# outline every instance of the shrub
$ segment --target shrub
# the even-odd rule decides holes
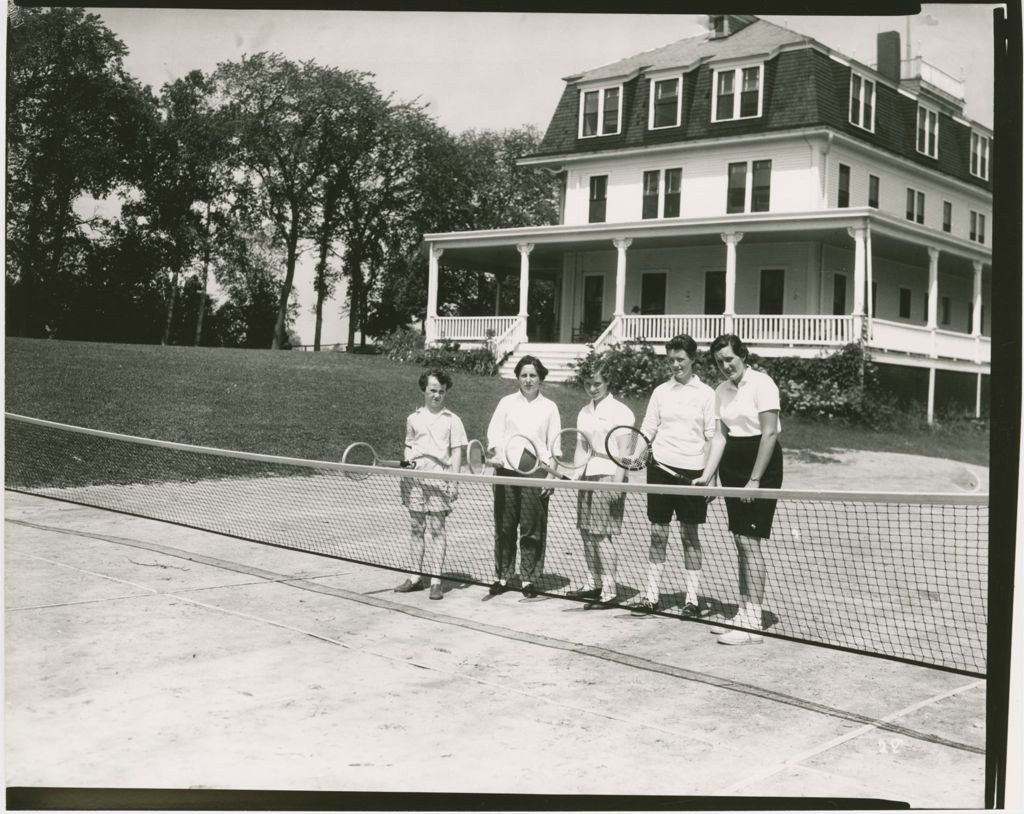
[[[501,365],[510,354],[505,354],[501,360],[496,360],[493,347],[489,342],[482,347],[462,349],[459,343],[443,340],[436,346],[424,347],[424,337],[420,332],[409,329],[397,329],[383,338],[380,343],[382,351],[388,359],[420,365],[424,367],[438,367],[448,370],[461,370],[480,375],[495,376]]]
[[[572,383],[581,387],[585,377],[598,365],[604,366],[612,391],[623,395],[646,396],[670,375],[670,369],[664,356],[658,354],[652,346],[646,343],[612,344],[602,351],[592,350],[585,356],[570,364],[575,373]]]

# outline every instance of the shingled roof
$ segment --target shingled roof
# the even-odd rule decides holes
[[[688,38],[564,78],[568,82],[580,83],[615,77],[630,76],[641,70],[652,71],[689,66],[695,62],[710,59],[726,59],[772,52],[780,46],[813,43],[813,39],[777,25],[760,19],[727,37],[716,38],[709,32]]]

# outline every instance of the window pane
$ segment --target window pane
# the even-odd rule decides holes
[[[594,176],[590,178],[590,191],[589,222],[604,222],[606,213],[607,176]]]
[[[977,228],[977,213],[971,210],[970,215],[970,225],[969,236],[970,240],[976,240]]]
[[[707,271],[705,275],[704,313],[711,315],[723,314],[725,306],[725,271]]]
[[[947,232],[951,232],[952,204],[949,202],[943,202],[943,230]]]
[[[909,221],[914,219],[915,201],[915,193],[913,189],[909,188],[907,190],[906,213],[906,217]]]
[[[879,178],[873,175],[869,175],[869,182],[868,205],[875,208],[879,208]]]
[[[978,164],[979,154],[979,138],[976,134],[972,134],[971,139],[970,168],[970,172],[975,175],[979,174]]]
[[[734,72],[729,71],[718,74],[717,104],[717,119],[730,119],[734,118],[733,104],[734,104]]]
[[[658,81],[655,85],[655,100],[654,123],[655,127],[673,126],[677,124],[678,91],[679,85],[679,79]]]
[[[846,275],[836,274],[833,277],[833,315],[842,315],[846,313]]]
[[[604,110],[602,134],[612,134],[618,132],[619,92],[618,88],[605,90],[604,103]]]
[[[850,180],[850,167],[840,163],[839,168],[838,191],[838,197],[837,204],[839,208],[845,208],[849,207]]]
[[[740,102],[740,116],[745,117],[758,116],[758,103],[760,68],[748,68],[743,70],[743,85]]]
[[[665,190],[664,217],[678,217],[680,213],[681,191],[681,169],[677,168],[675,169],[669,169],[665,171]]]
[[[861,77],[852,74],[851,81],[850,114],[849,114],[851,123],[861,124],[860,113],[861,85]]]
[[[759,314],[782,314],[784,302],[784,286],[785,272],[781,269],[762,269],[760,279]]]
[[[988,177],[988,165],[989,145],[989,141],[987,138],[982,140],[981,144],[980,165],[980,177],[987,179]]]
[[[978,218],[978,224],[979,242],[984,244],[985,240],[985,216],[979,213]]]
[[[919,152],[925,152],[926,148],[926,111],[919,108],[918,111],[918,125],[917,148]]]
[[[728,166],[728,180],[727,213],[739,213],[745,211],[746,163],[735,163]]]
[[[598,91],[584,93],[583,136],[589,136],[596,135],[597,131],[598,101]]]
[[[646,171],[643,176],[643,186],[642,219],[652,219],[658,217],[658,206],[660,179],[660,171]]]
[[[937,145],[936,141],[937,137],[937,114],[929,113],[928,118],[928,154],[934,157],[937,153]]]
[[[873,108],[875,83],[865,80],[864,83],[864,95],[863,118],[862,126],[868,129],[873,129]]]
[[[923,192],[917,192],[916,222],[920,224],[924,223],[925,196]]]
[[[763,160],[753,162],[753,182],[751,206],[751,212],[764,212],[769,211],[770,201],[770,190],[771,160]]]
[[[911,300],[911,293],[910,289],[901,287],[899,290],[899,318],[910,318]]]

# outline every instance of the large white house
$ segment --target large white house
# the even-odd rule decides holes
[[[988,399],[993,133],[963,116],[963,84],[919,59],[901,60],[899,33],[879,33],[877,65],[863,65],[795,32],[749,15],[711,15],[706,33],[569,77],[539,151],[519,162],[557,174],[563,186],[561,222],[554,226],[424,235],[430,261],[426,340],[452,339],[467,344],[493,339],[499,352],[536,353],[559,375],[568,361],[606,343],[642,339],[657,344],[685,332],[705,346],[721,332],[736,332],[760,356],[814,356],[851,342],[865,342],[889,386],[928,404],[929,418],[935,408],[955,401],[980,413]],[[437,316],[438,277],[447,262],[486,271],[519,271],[520,308],[517,315]],[[528,290],[536,284],[553,288],[550,313],[527,313]]]

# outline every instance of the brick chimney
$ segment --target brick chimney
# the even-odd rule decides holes
[[[733,15],[719,14],[717,15],[708,15],[708,27],[711,33],[712,39],[717,39],[727,37],[757,21],[758,17],[754,15]]]
[[[877,71],[897,84],[900,82],[901,68],[900,43],[900,34],[896,31],[888,31],[877,34]]]

